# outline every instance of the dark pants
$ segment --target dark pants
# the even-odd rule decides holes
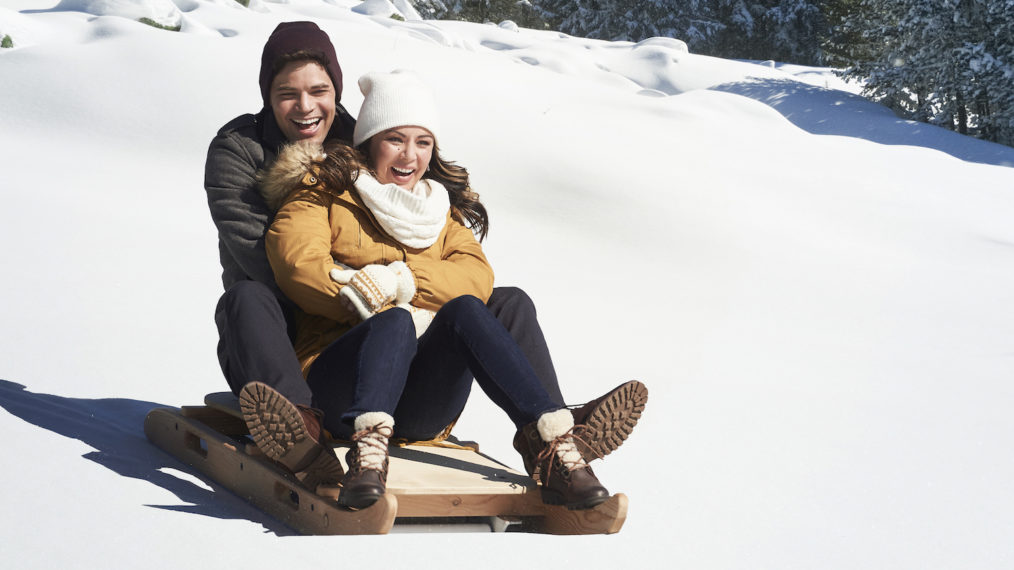
[[[527,358],[539,379],[543,388],[554,402],[563,407],[564,400],[547,343],[538,320],[535,306],[532,300],[522,289],[514,287],[499,287],[494,289],[487,306],[492,314],[505,327]]]
[[[302,375],[290,340],[287,311],[267,287],[255,281],[241,281],[230,287],[219,300],[215,316],[220,338],[218,354],[223,372],[232,391],[237,394],[247,382],[258,381],[266,383],[296,404],[311,405],[312,393]],[[487,306],[494,317],[502,323],[526,356],[544,389],[554,403],[562,406],[564,402],[550,354],[537,317],[534,305],[526,293],[517,287],[494,288]]]
[[[216,311],[215,318],[219,333],[218,356],[222,370],[233,393],[237,394],[247,382],[258,381],[269,385],[295,404],[311,405],[312,394],[302,375],[300,363],[296,357],[288,331],[287,315],[282,305],[269,288],[256,281],[240,281],[228,289],[220,299]]]
[[[543,413],[561,407],[549,397],[521,349],[504,327],[481,301],[473,296],[462,296],[450,301],[439,310],[425,333],[417,341],[411,315],[403,309],[392,309],[379,314],[358,325],[327,347],[312,365],[307,380],[314,397],[314,405],[324,411],[326,428],[335,436],[349,438],[354,419],[362,413],[380,411],[391,414],[395,421],[395,435],[412,439],[429,439],[438,434],[459,416],[469,395],[473,376],[482,390],[506,413],[518,428],[535,420]]]

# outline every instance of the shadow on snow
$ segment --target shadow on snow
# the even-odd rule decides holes
[[[712,90],[741,95],[763,103],[773,108],[798,127],[812,134],[854,137],[885,145],[900,145],[917,146],[934,149],[966,161],[1014,168],[1014,148],[981,140],[932,125],[899,118],[887,107],[850,93],[811,85],[790,79],[756,79],[749,81],[734,82],[711,87]]]
[[[294,531],[249,504],[223,487],[201,475],[148,442],[143,431],[144,419],[150,410],[165,406],[150,402],[126,399],[79,399],[30,392],[22,384],[0,379],[0,406],[22,420],[66,437],[80,440],[96,450],[82,456],[124,476],[147,481],[171,492],[188,505],[147,505],[155,508],[190,513],[222,519],[245,519],[263,525],[266,530],[280,536],[296,535]],[[189,472],[206,483],[212,491],[163,471],[164,467]]]

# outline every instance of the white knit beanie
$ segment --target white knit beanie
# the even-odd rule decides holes
[[[357,147],[374,135],[392,128],[404,126],[414,126],[426,128],[438,139],[439,122],[432,92],[419,75],[409,70],[396,70],[389,73],[373,72],[364,75],[357,81],[364,96],[364,100],[357,119],[353,135],[353,145]]]

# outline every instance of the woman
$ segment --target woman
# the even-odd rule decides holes
[[[514,442],[530,474],[541,482],[545,502],[587,509],[609,498],[582,455],[571,410],[559,407],[545,390],[518,345],[485,306],[493,287],[493,273],[473,232],[483,237],[489,227],[486,212],[468,186],[467,171],[441,159],[437,147],[439,126],[431,93],[416,75],[406,72],[365,75],[359,83],[365,98],[352,140],[366,158],[344,146],[328,145],[326,154],[310,145],[294,146],[282,153],[262,184],[266,200],[282,204],[266,238],[267,253],[280,288],[309,315],[301,321],[295,347],[327,430],[353,442],[338,502],[351,508],[366,508],[385,492],[388,438],[431,439],[447,431],[465,406],[473,375],[484,392],[507,413],[519,431]],[[241,391],[245,417],[259,446],[273,459],[305,463],[313,446],[292,444],[290,438],[300,439],[298,412],[265,386],[254,384]]]

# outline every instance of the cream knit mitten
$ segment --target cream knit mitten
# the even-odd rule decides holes
[[[351,309],[355,310],[364,321],[375,314],[386,305],[394,300],[398,290],[398,278],[390,268],[386,266],[370,264],[359,270],[334,268],[329,273],[331,278],[339,284],[346,285],[339,292],[343,302]]]
[[[388,265],[398,279],[398,289],[395,299],[396,306],[408,310],[412,316],[417,338],[422,336],[435,316],[435,312],[427,309],[416,307],[410,304],[416,294],[415,278],[410,269],[404,262],[396,261]]]
[[[416,288],[414,276],[407,264],[401,261],[396,261],[391,263],[387,266],[396,277],[397,289],[394,299],[396,305],[407,305],[412,301],[416,294]]]

